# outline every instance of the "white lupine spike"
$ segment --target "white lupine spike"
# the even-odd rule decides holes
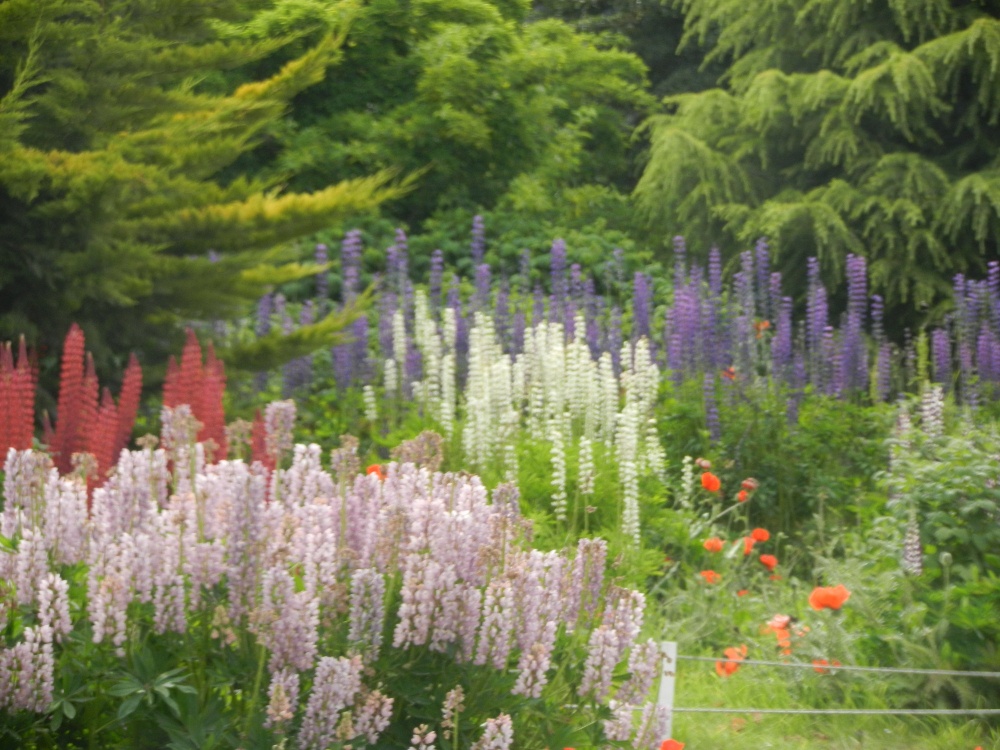
[[[562,521],[566,520],[567,514],[566,473],[566,466],[563,434],[560,423],[562,420],[554,416],[549,419],[548,432],[548,437],[552,444],[551,455],[553,465],[551,482],[553,487],[552,506],[556,519]]]
[[[397,366],[396,361],[390,358],[385,361],[384,368],[384,383],[386,395],[390,397],[396,394],[398,389]]]
[[[365,410],[365,418],[370,422],[376,422],[378,414],[374,389],[370,384],[363,387],[363,399]]]

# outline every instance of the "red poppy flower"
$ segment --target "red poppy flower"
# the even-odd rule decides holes
[[[685,744],[677,741],[671,738],[663,741],[660,746],[660,750],[684,750]]]
[[[842,606],[849,598],[851,594],[842,583],[835,587],[816,587],[810,595],[809,599],[809,603],[812,608],[818,611],[827,608],[835,610],[839,610]]]
[[[724,654],[727,658],[727,661],[717,661],[715,665],[715,670],[720,677],[727,677],[733,674],[739,668],[739,662],[744,660],[747,654],[747,646],[742,644],[740,648],[732,647],[725,649]]]
[[[710,552],[719,552],[723,549],[724,543],[719,537],[715,537],[704,540],[703,547]]]
[[[775,556],[767,554],[762,554],[759,559],[762,564],[770,571],[773,571],[777,564],[778,564],[778,560]]]
[[[381,466],[377,464],[372,464],[367,467],[366,472],[367,475],[376,475],[380,480],[384,480],[386,477],[385,473]]]
[[[841,666],[841,662],[834,660],[832,663],[823,658],[818,660],[813,660],[812,663],[816,672],[820,674],[825,674],[829,671],[825,667],[837,667]]]
[[[758,481],[753,478],[745,478],[741,484],[741,488],[748,491],[753,491],[757,489],[759,485]]]
[[[742,589],[738,591],[737,592],[737,597],[741,597],[745,596],[749,594],[749,591],[746,589]]]
[[[754,537],[744,537],[744,556],[748,555],[752,552],[755,542]]]
[[[706,583],[711,584],[715,584],[721,580],[721,575],[713,570],[704,570],[699,573],[704,579]]]
[[[721,482],[717,476],[710,472],[706,472],[702,474],[701,479],[702,486],[707,490],[711,492],[717,492],[721,486]]]
[[[751,533],[751,537],[756,541],[761,542],[765,542],[769,540],[770,536],[769,532],[763,528],[755,528]]]
[[[740,490],[737,494],[737,498],[740,503],[746,502],[749,498],[749,493],[745,490]]]

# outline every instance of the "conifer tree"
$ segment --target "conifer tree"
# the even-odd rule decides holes
[[[987,260],[998,257],[1000,242],[1000,5],[991,0],[779,0],[751,4],[740,0],[678,0],[686,14],[686,44],[715,40],[707,60],[729,65],[717,89],[666,98],[665,111],[646,122],[651,139],[648,162],[635,193],[648,222],[665,236],[683,233],[707,250],[713,242],[740,249],[762,235],[769,238],[783,269],[803,290],[807,255],[819,255],[829,282],[841,280],[844,260],[850,251],[868,257],[875,290],[885,295],[889,307],[927,308],[946,303],[953,273],[984,274]]]
[[[285,11],[286,0],[103,0],[0,0],[0,340],[25,332],[30,342],[54,350],[72,320],[83,326],[101,369],[115,363],[121,368],[129,351],[162,353],[177,346],[184,321],[225,317],[242,311],[269,286],[318,270],[290,262],[289,241],[320,229],[348,213],[368,210],[399,191],[386,172],[319,187],[306,195],[284,190],[285,176],[224,178],[225,170],[260,141],[266,128],[281,117],[292,97],[321,80],[337,58],[354,9],[349,0],[329,2],[311,25],[262,39],[236,39],[226,28],[264,23]],[[283,49],[295,50],[280,69],[261,72],[260,78],[221,91],[216,71],[243,68]]]

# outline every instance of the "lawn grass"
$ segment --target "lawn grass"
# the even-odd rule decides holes
[[[986,721],[966,716],[951,718],[841,715],[707,714],[677,712],[674,716],[672,737],[686,744],[686,750],[761,750],[766,747],[786,750],[853,750],[863,748],[871,750],[974,750],[977,746],[985,750],[1000,750],[1000,729],[994,716],[992,729]],[[710,662],[681,662],[678,666],[675,701],[676,707],[791,708],[832,708],[893,709],[875,677],[856,678],[868,683],[866,689],[849,691],[849,703],[838,703],[809,683],[823,678],[811,674],[798,682],[787,683],[789,669],[743,666],[736,674],[724,679],[717,676]]]

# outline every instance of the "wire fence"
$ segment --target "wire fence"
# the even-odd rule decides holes
[[[672,737],[673,713],[814,715],[821,716],[848,715],[895,716],[1000,716],[1000,708],[934,709],[877,709],[843,708],[822,709],[808,708],[750,708],[674,706],[676,687],[676,666],[678,661],[717,662],[738,662],[740,666],[766,666],[797,669],[810,669],[824,673],[847,672],[924,675],[929,676],[958,676],[974,678],[1000,679],[1000,671],[975,671],[940,669],[926,669],[891,667],[870,667],[850,665],[835,665],[763,660],[717,658],[701,656],[677,655],[677,642],[666,641],[659,643],[663,657],[657,705],[666,712],[666,737]]]

